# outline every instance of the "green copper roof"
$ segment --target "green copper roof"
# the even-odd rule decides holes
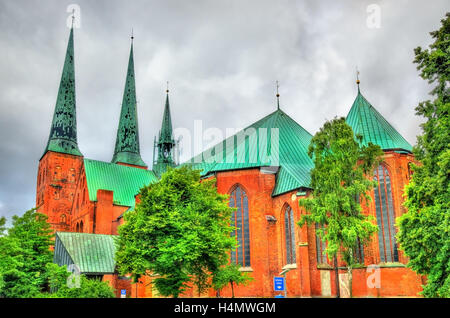
[[[116,247],[114,242],[117,236],[109,235],[65,232],[56,232],[55,253],[55,262],[62,266],[58,260],[62,254],[67,253],[70,257],[73,263],[79,267],[81,273],[86,274],[100,274],[115,273],[115,257]],[[58,240],[60,241],[65,251],[61,251],[56,245],[58,245]]]
[[[351,126],[355,134],[359,134],[363,136],[363,144],[366,145],[370,142],[380,146],[383,150],[396,149],[402,149],[411,152],[413,148],[388,121],[363,97],[358,88],[358,94],[346,118],[346,122]]]
[[[114,153],[112,161],[114,163],[120,162],[140,166],[147,166],[140,156],[139,135],[138,126],[137,109],[135,85],[134,63],[133,56],[133,45],[131,45],[128,67],[120,117]]]
[[[221,142],[223,149],[215,158],[223,158],[222,161],[208,159],[209,154],[215,155],[214,147],[204,152],[193,158],[188,162],[193,168],[202,170],[202,175],[206,175],[212,172],[260,167],[267,166],[280,166],[276,179],[276,185],[273,191],[272,195],[278,195],[302,187],[309,187],[310,181],[310,171],[314,165],[307,153],[308,147],[312,136],[296,122],[280,109],[279,109],[244,129],[244,131],[249,131],[254,128],[255,137],[238,138],[238,133]],[[272,142],[272,128],[278,128],[278,144]],[[269,149],[266,156],[263,150],[266,144]],[[254,142],[250,142],[253,138]],[[278,145],[278,152],[276,148]]]
[[[48,142],[44,154],[48,151],[52,151],[82,156],[77,144],[76,117],[75,79],[74,60],[73,27],[70,31],[70,33],[64,65],[62,74],[56,103],[50,132]]]
[[[108,190],[113,191],[113,200],[115,205],[130,206],[135,206],[135,197],[139,192],[141,188],[157,181],[155,174],[149,170],[110,163],[88,159],[84,159],[84,164],[88,189],[90,201],[97,201],[97,190]]]

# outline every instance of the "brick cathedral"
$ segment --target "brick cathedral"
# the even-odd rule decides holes
[[[153,277],[146,277],[134,285],[128,277],[117,276],[114,258],[115,249],[114,240],[125,213],[135,207],[137,194],[143,186],[155,182],[169,166],[174,166],[174,145],[168,91],[165,103],[161,129],[154,145],[155,153],[151,170],[140,156],[133,53],[133,43],[131,47],[114,153],[111,163],[84,158],[77,143],[74,54],[74,33],[72,27],[70,34],[48,142],[40,159],[37,177],[36,204],[38,211],[48,216],[48,221],[56,232],[54,261],[61,265],[76,264],[82,274],[107,280],[118,292],[125,289],[128,297],[158,297],[151,283]],[[206,151],[187,163],[200,170],[203,177],[215,177],[218,191],[230,195],[229,204],[237,208],[232,219],[237,228],[235,235],[239,248],[231,253],[231,261],[241,265],[241,269],[255,278],[248,286],[235,287],[236,297],[273,297],[280,293],[274,291],[273,277],[285,272],[288,297],[333,297],[337,291],[333,263],[324,252],[326,245],[316,235],[314,226],[299,227],[295,224],[305,212],[298,204],[298,198],[311,195],[310,174],[313,164],[307,153],[312,135],[281,109],[278,102],[277,110],[247,127],[255,129],[258,138],[263,138],[260,132],[277,128],[279,143],[279,157],[276,166],[259,159],[255,161],[257,148],[249,146],[249,138],[239,138],[235,135],[224,140],[221,154],[214,154],[228,160],[206,161]],[[358,92],[346,119],[355,132],[363,136],[363,142],[378,144],[384,151],[383,163],[373,172],[378,185],[371,194],[372,200],[363,212],[374,217],[379,228],[370,245],[358,247],[357,257],[359,265],[353,275],[353,296],[360,297],[417,296],[424,279],[405,266],[407,259],[399,249],[395,237],[395,218],[404,213],[402,190],[410,177],[409,163],[414,161],[411,146],[396,130],[361,94],[358,81]],[[346,295],[345,267],[339,267],[340,293]],[[226,297],[231,295],[231,289],[225,288],[220,294]],[[197,295],[193,289],[184,296]],[[212,289],[205,296],[216,296]],[[245,154],[238,158],[239,148]]]

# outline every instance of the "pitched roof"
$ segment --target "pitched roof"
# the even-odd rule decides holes
[[[131,45],[128,67],[120,117],[114,153],[112,161],[114,163],[120,162],[140,166],[147,166],[140,156],[139,131],[138,129],[137,106],[136,98],[135,81],[133,50],[133,45]]]
[[[366,145],[370,142],[380,146],[383,150],[396,149],[401,149],[410,152],[412,151],[412,147],[400,134],[363,96],[358,89],[358,94],[346,118],[346,122],[350,125],[355,133],[363,136],[363,144]]]
[[[75,80],[74,59],[73,28],[71,28],[66,53],[65,60],[56,102],[48,142],[44,154],[48,151],[52,151],[82,156],[77,143],[76,118]]]
[[[134,206],[135,202],[135,197],[141,188],[157,181],[157,178],[154,173],[150,170],[99,161],[88,159],[84,159],[84,164],[89,195],[89,199],[92,201],[97,201],[97,190],[109,190],[114,192],[113,195],[114,204],[125,206]]]
[[[274,196],[302,187],[309,187],[310,181],[310,171],[314,165],[307,153],[309,144],[312,136],[294,120],[281,110],[277,110],[251,125],[240,132],[226,139],[217,145],[205,151],[191,159],[185,164],[189,164],[195,169],[200,169],[203,176],[212,172],[270,166],[279,166],[275,187],[272,194]],[[253,127],[254,134],[246,137],[237,137],[244,132],[251,132]],[[278,144],[271,139],[276,137],[276,130],[271,128],[278,128]],[[261,146],[265,146],[266,140],[269,150],[267,154]],[[216,156],[215,150],[219,151]]]
[[[88,274],[98,274],[115,273],[115,255],[116,251],[115,240],[118,236],[112,235],[82,233],[61,232],[56,232],[56,240],[61,242],[64,249],[70,257],[73,263],[79,267],[81,273]],[[57,253],[62,254],[63,252],[58,248],[57,252],[55,246],[55,254]],[[55,260],[57,260],[60,255],[55,255]]]

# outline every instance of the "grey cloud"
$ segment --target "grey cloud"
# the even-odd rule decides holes
[[[161,124],[166,80],[170,81],[170,99],[174,126],[192,129],[194,120],[202,119],[205,128],[244,127],[276,109],[275,80],[280,80],[281,107],[313,135],[326,119],[346,115],[356,94],[355,69],[359,67],[362,93],[399,131],[410,143],[415,144],[421,120],[413,112],[418,102],[428,98],[429,86],[419,78],[413,61],[413,48],[431,44],[429,32],[438,28],[443,17],[450,8],[448,1],[434,0],[432,6],[426,1],[272,1],[267,0],[231,1],[137,1],[100,0],[94,1],[18,0],[0,1],[0,215],[20,214],[34,206],[37,166],[47,140],[63,64],[68,35],[66,7],[75,2],[81,7],[81,28],[75,30],[75,54],[78,136],[79,148],[87,158],[109,161],[113,152],[128,59],[131,27],[135,35],[135,63],[141,149],[144,161],[151,165],[153,153],[153,139]],[[366,27],[367,7],[371,2],[381,6],[381,29],[370,29]]]

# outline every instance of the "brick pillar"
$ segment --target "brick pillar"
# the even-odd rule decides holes
[[[97,200],[95,220],[95,234],[105,234],[112,235],[113,209],[113,192],[108,190],[97,190]]]

